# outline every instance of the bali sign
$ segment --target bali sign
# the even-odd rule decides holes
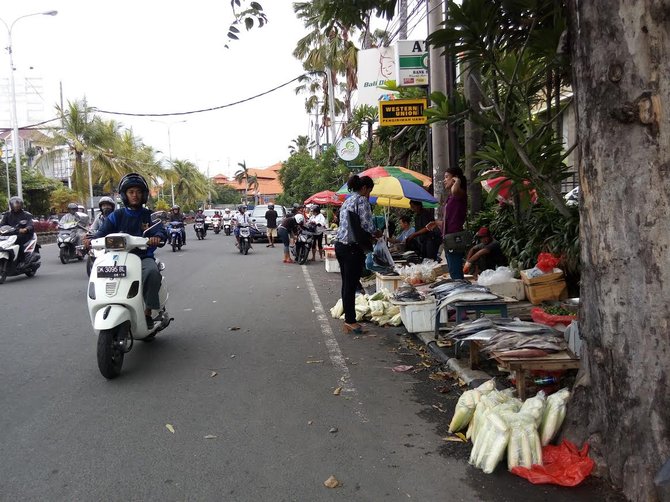
[[[366,50],[359,50],[357,54],[358,74],[357,106],[363,105],[376,106],[382,96],[390,94],[388,90],[380,89],[390,81],[396,80],[396,68],[394,47],[380,47]]]
[[[428,56],[427,45],[425,41],[413,40],[403,40],[397,42],[395,54],[396,58],[397,85],[401,87],[406,86],[429,86]]]

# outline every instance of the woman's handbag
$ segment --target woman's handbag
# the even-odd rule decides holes
[[[356,243],[366,255],[373,250],[373,236],[362,228],[359,213],[350,210],[348,211],[349,223]]]
[[[444,238],[444,247],[445,251],[449,251],[463,253],[467,251],[472,246],[474,238],[472,232],[464,229],[463,231],[446,234]]]

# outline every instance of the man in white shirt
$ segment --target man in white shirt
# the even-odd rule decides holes
[[[242,226],[250,226],[252,223],[251,214],[246,212],[246,206],[240,205],[237,212],[233,215],[232,219],[234,226],[234,234],[236,238],[237,243],[236,244],[239,248],[239,228]]]

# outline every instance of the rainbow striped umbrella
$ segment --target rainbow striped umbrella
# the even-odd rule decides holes
[[[410,199],[420,201],[424,204],[424,207],[431,208],[437,207],[437,199],[419,185],[406,179],[387,176],[381,178],[373,179],[375,184],[370,196],[370,203],[386,207],[409,208]],[[339,196],[345,198],[350,195],[346,183],[336,192]]]
[[[431,177],[425,175],[407,168],[398,166],[376,166],[357,174],[360,176],[368,176],[374,180],[378,179],[378,178],[391,177],[408,180],[425,188],[429,187],[433,182]]]

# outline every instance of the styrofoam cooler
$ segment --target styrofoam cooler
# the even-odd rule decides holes
[[[396,291],[404,281],[402,277],[398,275],[392,276],[386,276],[379,273],[375,271],[376,279],[376,291],[380,291],[384,289],[392,293]]]
[[[410,302],[402,302],[392,301],[393,304],[399,306],[400,310],[401,319],[408,332],[412,333],[427,332],[431,332],[435,330],[436,300],[431,298],[422,301]]]

